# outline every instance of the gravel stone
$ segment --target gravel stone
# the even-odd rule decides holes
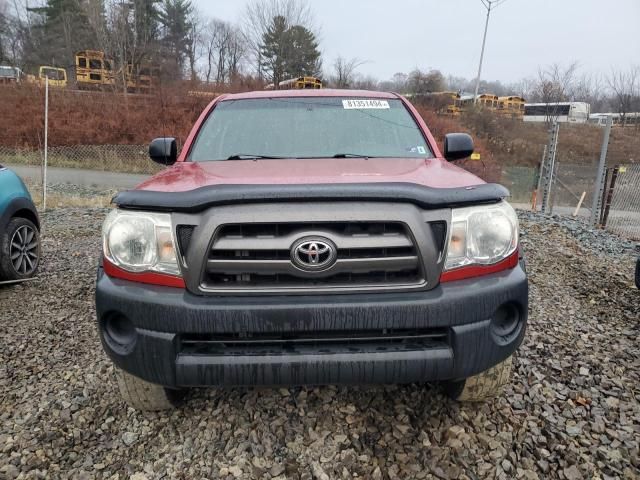
[[[0,478],[79,478],[148,480],[182,478],[332,479],[336,478],[411,479],[528,479],[640,479],[640,405],[637,400],[640,381],[640,294],[633,284],[634,244],[605,232],[591,229],[579,219],[520,212],[522,239],[530,281],[530,318],[526,338],[515,357],[512,381],[498,399],[478,404],[458,404],[447,399],[439,386],[419,384],[390,386],[194,389],[181,409],[172,412],[142,413],[129,408],[121,401],[113,381],[113,366],[104,353],[96,332],[94,302],[95,272],[100,250],[100,227],[108,209],[62,208],[43,214],[43,265],[37,280],[0,288]]]

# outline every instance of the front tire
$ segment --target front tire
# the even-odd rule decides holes
[[[33,277],[37,271],[39,265],[41,254],[41,249],[39,232],[36,226],[28,219],[19,217],[15,217],[10,220],[5,231],[0,234],[0,280],[12,281],[15,280],[22,280]]]
[[[512,366],[512,356],[491,368],[483,372],[460,381],[449,382],[445,384],[445,391],[449,397],[457,401],[470,402],[480,402],[498,396],[501,392],[504,386],[509,383]]]
[[[118,386],[122,397],[128,405],[138,410],[145,411],[157,411],[174,409],[179,405],[184,395],[184,391],[168,389],[162,386],[145,381],[126,372],[116,367],[115,374]]]

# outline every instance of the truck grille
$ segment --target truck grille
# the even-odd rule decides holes
[[[400,222],[333,222],[311,223],[251,223],[222,225],[217,230],[212,241],[203,278],[201,284],[204,291],[269,292],[281,292],[286,291],[312,293],[341,290],[370,290],[403,288],[424,285],[426,281],[419,253],[408,227]],[[302,238],[322,238],[335,245],[336,255],[334,264],[326,270],[310,272],[299,269],[292,260],[291,247]]]

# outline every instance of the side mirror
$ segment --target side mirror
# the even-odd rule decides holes
[[[177,144],[175,138],[167,137],[161,137],[153,140],[149,147],[149,157],[155,162],[165,166],[172,165],[177,161]]]
[[[448,161],[452,161],[468,157],[474,152],[474,145],[472,137],[465,133],[450,133],[445,136],[444,145],[444,156]]]

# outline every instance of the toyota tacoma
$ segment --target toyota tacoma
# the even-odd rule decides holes
[[[97,279],[96,300],[99,333],[104,349],[114,363],[121,393],[131,406],[154,411],[174,406],[188,386],[215,386],[360,384],[439,382],[453,399],[477,401],[496,395],[509,378],[512,355],[522,341],[527,321],[528,284],[520,249],[516,212],[505,200],[509,192],[500,185],[486,183],[454,163],[473,154],[473,141],[468,134],[448,133],[441,152],[423,119],[406,99],[393,93],[340,90],[289,90],[220,95],[204,110],[178,154],[175,138],[161,137],[150,144],[150,158],[168,167],[133,190],[119,193],[103,225],[103,253]]]

